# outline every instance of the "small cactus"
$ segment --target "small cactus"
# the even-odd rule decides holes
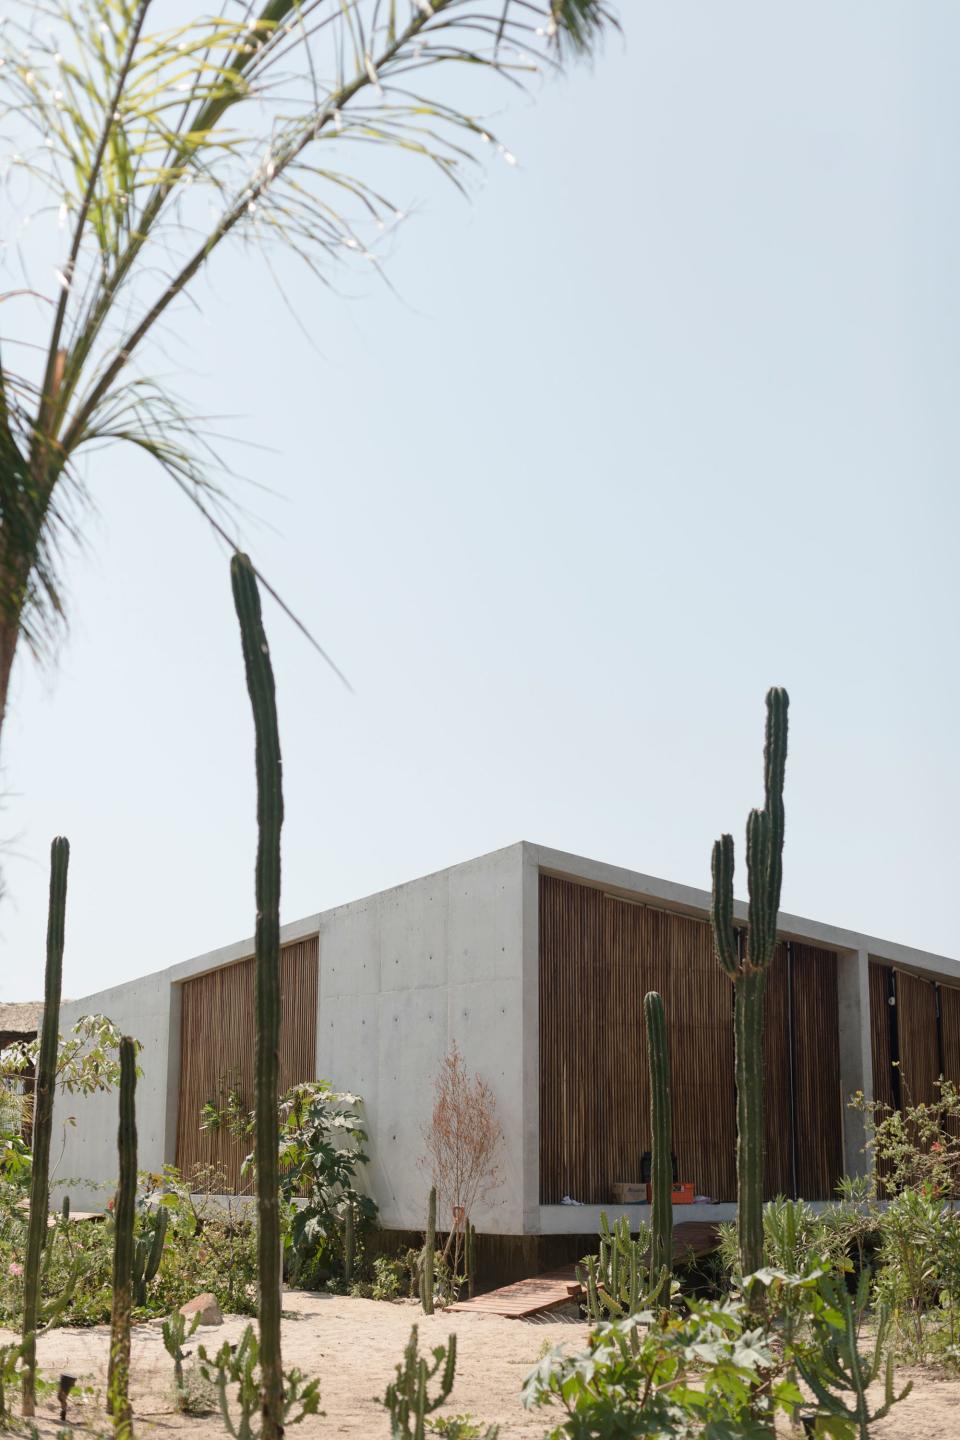
[[[469,1220],[466,1224],[465,1239],[465,1263],[468,1298],[473,1298],[475,1294],[476,1280],[476,1230]]]
[[[22,1338],[22,1415],[28,1418],[35,1416],[36,1392],[36,1336],[40,1304],[39,1294],[42,1251],[47,1240],[49,1192],[49,1162],[58,1051],[69,841],[57,836],[51,846],[44,1005],[35,1087],[32,1147],[33,1152],[28,1230],[24,1270],[24,1300]]]
[[[452,1390],[456,1364],[456,1334],[450,1334],[447,1345],[434,1347],[432,1365],[418,1355],[418,1327],[414,1323],[402,1360],[396,1367],[396,1379],[388,1385],[382,1404],[390,1412],[392,1440],[425,1440],[425,1417],[445,1403]],[[428,1384],[438,1375],[440,1390],[433,1398],[428,1394]]]
[[[430,1191],[428,1206],[428,1216],[425,1240],[420,1263],[420,1296],[423,1312],[429,1315],[434,1313],[434,1289],[435,1271],[437,1193],[435,1185]]]
[[[344,1279],[348,1285],[352,1282],[355,1253],[355,1221],[352,1201],[348,1199],[346,1211],[344,1218],[344,1235],[343,1239],[344,1259]]]
[[[671,1087],[669,1057],[664,1006],[661,996],[654,991],[645,996],[644,1003],[651,1102],[651,1136],[652,1249],[650,1269],[653,1276],[664,1270],[668,1275],[672,1269],[673,1210],[672,1205],[671,1104]]]
[[[162,1258],[168,1223],[168,1210],[162,1206],[157,1210],[148,1234],[135,1237],[132,1271],[135,1307],[143,1307],[147,1301],[147,1286],[156,1276]]]

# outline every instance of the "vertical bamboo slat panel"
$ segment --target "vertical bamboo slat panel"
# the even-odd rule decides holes
[[[650,1148],[648,1087],[642,1007],[643,995],[653,989],[663,994],[667,1016],[673,1090],[673,1146],[681,1176],[717,1199],[732,1199],[735,1192],[735,1109],[731,989],[714,959],[708,923],[653,910],[572,882],[544,876],[540,883],[540,1139],[541,1203],[556,1205],[565,1194],[585,1203],[609,1204],[616,1181],[639,1181],[641,1154]]]
[[[873,1088],[874,1102],[892,1109],[894,1105],[894,1095],[892,1079],[892,1060],[890,1036],[890,1006],[888,1002],[889,967],[871,961],[869,965],[870,1018]]]
[[[566,1195],[586,1203],[609,1196],[601,1194],[601,1115],[606,1101],[601,1069],[606,1015],[604,1001],[601,891],[550,877],[540,877],[540,1124],[542,1203],[557,1204]]]
[[[955,1085],[960,1086],[960,989],[946,985],[939,985],[943,1053],[943,1074],[945,1079],[950,1081]]]
[[[791,946],[793,991],[795,1100],[794,1107],[797,1194],[808,1200],[832,1199],[843,1172],[842,1104],[838,1029],[837,958],[834,952],[796,943]]]
[[[208,1100],[222,1108],[228,1092],[234,1089],[247,1109],[252,1108],[254,1087],[254,960],[249,958],[183,982],[179,1103],[176,1165],[187,1179],[199,1168],[211,1167],[221,1173],[223,1194],[250,1188],[250,1177],[241,1178],[240,1168],[253,1143],[249,1136],[234,1137],[224,1128],[212,1131],[200,1130],[200,1111]],[[315,1078],[318,977],[318,938],[314,937],[283,948],[281,956],[282,1004],[280,1046],[280,1092],[297,1083]]]
[[[599,1191],[595,1198],[604,1204],[612,1199],[612,1186],[619,1181],[639,1182],[641,1155],[651,1147],[649,1079],[647,1069],[642,999],[649,989],[657,989],[647,957],[648,912],[643,906],[603,896],[603,900],[603,946],[608,968],[608,988],[603,998],[604,1011],[603,1089],[606,1102],[602,1109],[602,1162]]]
[[[673,1092],[673,1148],[677,1156],[679,1179],[694,1182],[695,1191],[719,1200],[733,1200],[736,1193],[736,1123],[732,985],[715,960],[710,923],[672,913],[649,909],[647,915],[652,984],[645,989],[659,989],[665,998]]]
[[[786,944],[777,943],[768,976],[766,998],[764,1039],[764,1119],[765,1141],[764,1197],[793,1196],[793,1125],[791,1088],[789,971]]]
[[[897,969],[896,974],[897,998],[897,1022],[903,1106],[934,1102],[938,1093],[936,1082],[940,1072],[937,1032],[936,992],[934,983]]]

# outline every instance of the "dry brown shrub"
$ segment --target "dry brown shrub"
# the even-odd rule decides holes
[[[435,1082],[435,1098],[431,1118],[424,1130],[426,1154],[421,1163],[430,1174],[437,1191],[438,1207],[438,1228],[459,1234],[476,1205],[483,1202],[501,1182],[498,1160],[503,1140],[493,1090],[481,1076],[469,1074],[459,1049],[455,1043],[441,1063]]]

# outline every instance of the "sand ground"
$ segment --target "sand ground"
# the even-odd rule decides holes
[[[547,1344],[579,1349],[585,1341],[588,1327],[572,1320],[521,1321],[469,1314],[423,1316],[414,1302],[393,1304],[293,1291],[285,1297],[284,1363],[321,1378],[323,1417],[314,1417],[287,1433],[302,1440],[338,1436],[385,1440],[389,1433],[386,1412],[374,1402],[390,1381],[414,1320],[420,1327],[421,1349],[444,1341],[451,1330],[458,1334],[458,1375],[446,1413],[471,1413],[476,1419],[501,1424],[501,1440],[539,1440],[560,1417],[559,1411],[525,1412],[519,1399],[522,1381]],[[173,1407],[171,1362],[163,1346],[158,1322],[135,1328],[132,1352],[132,1395],[139,1436],[224,1436],[219,1417],[180,1416]],[[898,1371],[898,1386],[912,1377],[914,1392],[870,1432],[878,1440],[943,1440],[960,1433],[960,1381],[939,1378],[934,1371]],[[98,1396],[105,1388],[107,1329],[57,1329],[39,1341],[39,1361],[44,1374],[55,1379],[62,1370],[74,1374]],[[70,1416],[78,1434],[99,1435],[108,1431],[100,1403],[93,1397],[71,1405]],[[237,1340],[247,1321],[229,1316],[222,1326],[199,1330],[190,1345],[201,1339],[211,1353],[226,1339]],[[55,1402],[43,1402],[40,1434],[52,1438],[59,1431]]]

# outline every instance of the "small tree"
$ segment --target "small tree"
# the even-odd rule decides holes
[[[493,1090],[481,1076],[469,1074],[458,1047],[455,1042],[442,1061],[436,1077],[434,1105],[429,1123],[424,1130],[426,1154],[421,1164],[429,1171],[437,1191],[440,1216],[450,1216],[450,1228],[445,1254],[454,1249],[454,1270],[458,1268],[464,1226],[475,1205],[482,1202],[500,1183],[498,1160],[503,1138]]]

